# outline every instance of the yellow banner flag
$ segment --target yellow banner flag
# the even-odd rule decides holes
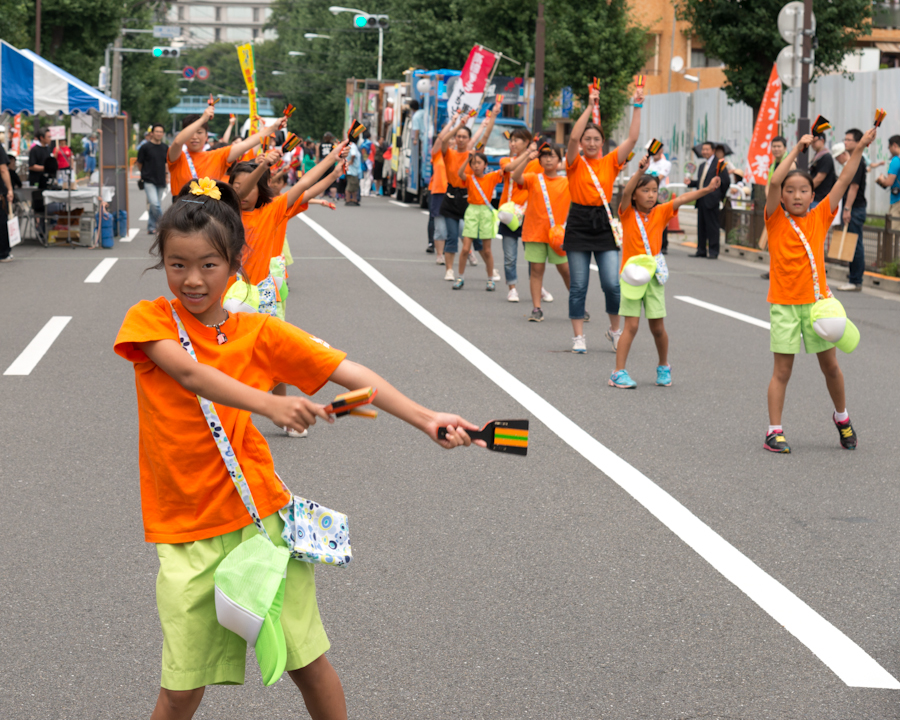
[[[248,94],[250,117],[250,134],[256,134],[259,130],[259,125],[255,68],[252,42],[237,47],[237,51]]]

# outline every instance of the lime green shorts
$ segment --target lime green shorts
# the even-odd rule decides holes
[[[559,255],[550,247],[549,243],[533,242],[524,242],[526,261],[532,263],[547,263],[548,261],[552,264],[563,264],[568,262],[568,257]]]
[[[243,684],[245,675],[246,640],[218,624],[215,607],[213,575],[220,562],[242,542],[251,538],[259,531],[252,525],[221,536],[182,544],[157,544],[160,567],[157,579],[157,604],[164,637],[162,660],[161,687],[171,690],[188,690],[215,684]],[[281,620],[287,644],[287,671],[304,667],[325,653],[330,645],[320,618],[315,592],[314,565],[291,559],[288,566],[284,605]],[[281,538],[283,522],[276,512],[264,519],[264,525],[276,545],[285,545]]]
[[[498,230],[496,226],[493,208],[485,205],[475,205],[469,204],[465,212],[464,219],[464,237],[474,239],[489,240],[494,238]]]
[[[801,335],[806,354],[819,353],[833,348],[834,344],[823,339],[815,333],[810,317],[810,312],[814,304],[792,305],[771,304],[770,309],[770,348],[772,352],[783,354],[798,354],[800,350]]]
[[[628,299],[623,294],[620,299],[619,314],[625,317],[640,317],[642,305],[644,310],[644,314],[647,319],[660,319],[666,317],[665,294],[664,286],[659,283],[653,275],[643,297],[639,300]]]

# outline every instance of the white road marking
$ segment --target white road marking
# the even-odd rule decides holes
[[[849,687],[900,689],[900,683],[854,642],[704,523],[673,497],[628,463],[616,455],[466,339],[434,316],[323,227],[302,214],[300,219],[355,265],[379,287],[425,326],[446,342],[576,451],[616,483],[801,642]]]
[[[599,272],[599,268],[596,264],[592,263],[591,262],[589,266],[591,270],[593,270]]]
[[[3,374],[7,376],[25,376],[29,375],[51,346],[71,319],[71,316],[53,316]]]
[[[424,210],[422,210],[421,213],[426,215],[430,215],[430,211]]]
[[[395,205],[400,207],[407,208],[411,207],[410,205],[397,201],[393,200],[389,200],[388,202]]]
[[[140,228],[130,228],[127,236],[120,237],[120,242],[132,242],[133,240],[140,231]]]
[[[117,262],[118,258],[105,258],[98,265],[87,277],[84,281],[86,283],[100,283],[111,268]]]
[[[771,328],[770,323],[726,308],[709,303],[687,296],[673,296],[677,299],[712,311],[756,326],[768,330]]]
[[[149,211],[144,211],[139,217],[139,221],[140,221],[144,222],[149,220]]]

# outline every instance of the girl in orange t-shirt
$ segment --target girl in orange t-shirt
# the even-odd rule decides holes
[[[632,256],[648,254],[655,257],[661,255],[664,230],[681,205],[695,200],[719,188],[720,180],[717,176],[706,188],[681,195],[669,202],[657,205],[659,180],[657,176],[643,174],[650,163],[650,155],[645,155],[641,160],[637,171],[629,180],[623,192],[618,210],[623,234],[621,270]],[[647,286],[644,297],[639,300],[622,298],[620,304],[620,314],[624,319],[624,328],[616,349],[616,367],[608,382],[610,386],[621,388],[633,388],[637,385],[627,372],[626,364],[631,345],[638,330],[642,306],[655,342],[659,358],[656,385],[666,387],[671,386],[671,368],[668,363],[668,337],[664,324],[666,314],[664,288],[654,275]]]
[[[778,453],[791,453],[782,428],[782,418],[787,384],[791,376],[795,354],[799,353],[801,335],[806,352],[816,354],[835,408],[833,416],[843,449],[856,449],[857,437],[847,413],[844,378],[837,360],[835,346],[816,334],[810,316],[813,304],[821,297],[831,297],[825,274],[824,245],[829,228],[858,167],[864,149],[875,139],[876,129],[871,128],[857,145],[830,192],[814,209],[810,210],[814,197],[813,178],[804,170],[790,170],[799,154],[806,151],[814,139],[812,135],[804,135],[775,171],[768,185],[765,219],[770,257],[770,286],[768,298],[770,304],[770,348],[774,355],[774,367],[767,394],[769,418],[769,426],[764,443],[764,449]]]
[[[491,202],[495,189],[504,180],[502,171],[485,172],[488,166],[488,161],[485,153],[477,152],[467,156],[464,162],[457,170],[457,178],[466,184],[468,199],[468,206],[465,212],[463,246],[459,261],[459,276],[452,289],[463,289],[466,261],[473,246],[481,255],[484,261],[487,274],[486,291],[495,291],[494,267],[491,242],[495,234],[494,212]]]
[[[547,261],[556,266],[568,291],[570,284],[569,266],[565,253],[559,255],[551,246],[551,234],[553,227],[564,228],[570,208],[570,196],[567,178],[557,174],[562,158],[562,150],[557,146],[545,142],[538,151],[533,143],[529,151],[523,154],[508,166],[511,170],[510,180],[525,189],[527,205],[522,227],[522,239],[525,246],[525,257],[529,264],[530,286],[533,308],[529,321],[540,322],[544,319],[541,303],[546,293],[542,285]],[[541,171],[537,173],[526,172],[535,159],[539,162]]]
[[[329,380],[349,389],[377,386],[375,405],[413,425],[446,449],[472,444],[466,431],[478,428],[457,415],[434,412],[411,401],[370,369],[347,360],[345,354],[303,331],[264,313],[228,313],[221,304],[229,278],[240,268],[244,242],[238,195],[229,185],[206,178],[186,185],[162,218],[153,248],[175,300],[142,301],[129,310],[115,342],[116,353],[134,364],[138,403],[141,501],[146,541],[156,543],[160,562],[156,599],[164,637],[161,688],[153,717],[170,717],[171,708],[183,708],[183,717],[200,704],[206,684],[243,684],[247,644],[216,622],[214,570],[233,549],[256,535],[253,521],[235,488],[197,399],[197,394],[216,403],[223,432],[228,436],[271,540],[281,547],[283,523],[278,513],[291,498],[276,476],[269,446],[251,421],[251,412],[266,416],[279,425],[304,430],[318,419],[334,422],[323,406],[305,397],[271,395],[268,391],[279,382],[294,384],[307,394],[317,393]],[[287,648],[287,672],[302,691],[308,708],[329,716],[346,716],[345,698],[337,674],[324,655],[329,646],[316,604],[313,565],[290,560],[281,620]],[[181,346],[173,314],[176,310],[185,325],[199,363]],[[447,427],[445,439],[437,436],[440,427]]]

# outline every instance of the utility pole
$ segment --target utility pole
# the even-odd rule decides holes
[[[35,53],[40,55],[41,51],[41,17],[42,13],[41,6],[41,0],[36,0],[35,36]]]
[[[798,132],[801,137],[810,132],[809,103],[809,82],[812,69],[812,27],[813,5],[812,0],[804,0],[803,28],[801,62],[800,113],[798,120]],[[806,153],[801,153],[797,159],[797,168],[803,170],[808,170],[808,157]]]
[[[121,51],[123,40],[123,34],[120,32],[114,40],[112,56],[111,83],[111,95],[115,100],[121,104],[121,88],[122,60]]]
[[[544,75],[545,53],[545,35],[544,2],[538,2],[538,13],[536,25],[535,69],[534,82],[534,124],[532,129],[534,134],[540,133],[543,126],[544,102]]]

